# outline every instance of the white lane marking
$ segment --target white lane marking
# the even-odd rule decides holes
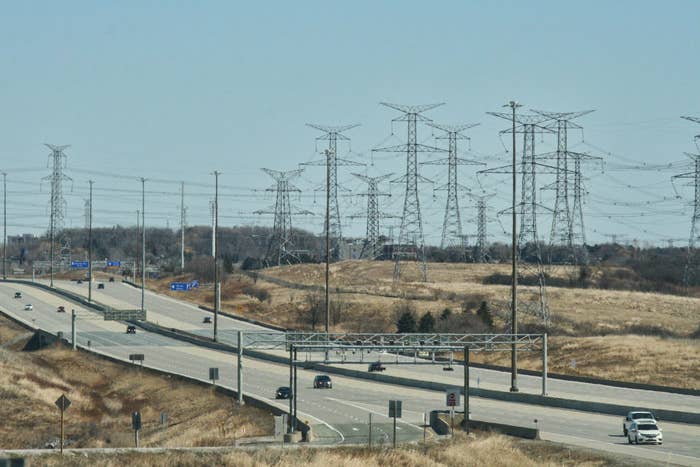
[[[386,417],[386,415],[384,414],[357,404],[354,404],[350,402],[337,399],[329,397],[326,398],[335,402],[351,406],[361,410],[381,416]],[[422,429],[419,427],[409,422],[404,421],[397,418],[397,423],[401,423],[410,427],[418,429]]]

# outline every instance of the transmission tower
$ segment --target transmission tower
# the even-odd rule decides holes
[[[300,193],[299,189],[290,182],[303,172],[303,168],[290,171],[279,171],[263,168],[262,170],[274,179],[277,183],[265,191],[276,193],[276,200],[274,208],[267,210],[259,210],[253,213],[258,214],[274,214],[274,224],[272,236],[269,241],[265,259],[265,263],[276,265],[298,263],[300,259],[294,249],[292,238],[292,214],[313,214],[305,210],[293,210],[290,200],[290,193]]]
[[[407,121],[407,143],[388,147],[373,149],[373,151],[406,153],[406,174],[392,182],[405,182],[405,192],[404,205],[398,242],[393,246],[395,263],[394,274],[394,281],[400,281],[402,272],[400,263],[405,260],[419,261],[420,276],[423,281],[427,281],[427,268],[423,230],[418,192],[418,181],[430,181],[419,175],[417,156],[417,152],[446,152],[442,149],[418,143],[417,132],[417,121],[430,122],[431,120],[420,114],[442,105],[443,103],[412,106],[387,103],[380,104],[404,113],[392,121]]]
[[[477,212],[476,256],[475,258],[476,262],[483,263],[488,262],[487,252],[488,248],[487,225],[488,221],[487,216],[487,205],[486,200],[495,194],[472,195],[469,196],[476,200]]]
[[[337,144],[338,140],[347,141],[350,139],[341,133],[360,125],[358,124],[352,124],[341,126],[329,126],[307,123],[307,126],[321,131],[325,134],[317,138],[317,140],[328,140],[328,156],[322,160],[313,161],[300,165],[326,166],[327,178],[326,186],[322,188],[328,190],[329,202],[329,226],[324,221],[324,229],[323,234],[329,233],[331,245],[331,257],[334,261],[340,259],[342,238],[341,221],[340,213],[337,194],[338,190],[337,171],[337,166],[359,166],[364,165],[359,163],[344,159],[338,157],[338,151]]]
[[[518,261],[519,266],[523,269],[523,276],[530,274],[536,277],[538,288],[538,293],[532,303],[524,304],[524,309],[540,318],[545,325],[549,325],[549,309],[546,292],[545,273],[542,259],[541,244],[538,237],[537,226],[537,210],[548,210],[537,202],[536,173],[556,173],[556,167],[551,166],[537,162],[535,154],[535,133],[552,133],[553,131],[544,124],[551,118],[537,114],[535,115],[516,115],[515,119],[518,124],[514,132],[523,134],[523,146],[520,169],[521,179],[521,202],[512,208],[518,209],[520,216],[520,229],[518,233],[518,256],[525,261]],[[495,173],[512,174],[512,166],[508,165],[501,167],[480,171],[480,173]],[[513,118],[512,113],[488,112],[488,114],[508,120]],[[507,129],[500,133],[512,133],[513,129]]]
[[[700,154],[695,154],[685,153],[692,159],[694,166],[694,171],[674,176],[673,179],[691,179],[690,185],[694,187],[693,210],[686,262],[684,272],[684,286],[687,290],[694,282],[694,278],[698,264],[696,246],[700,232]],[[696,117],[684,116],[682,118],[696,123],[700,123],[700,118]],[[700,135],[696,135],[694,139],[699,148]]]
[[[582,242],[577,246],[583,247],[585,241],[583,226],[583,217],[581,207],[581,195],[582,189],[580,169],[581,160],[590,156],[568,151],[568,129],[582,129],[582,127],[571,120],[593,112],[593,110],[574,112],[551,112],[532,110],[538,114],[553,119],[553,123],[546,125],[557,132],[557,148],[556,152],[540,155],[539,159],[549,160],[556,159],[556,178],[554,183],[544,188],[555,190],[555,198],[550,235],[550,246],[566,247],[570,252],[573,263],[577,259],[574,253],[575,237]],[[569,196],[571,190],[570,175],[574,175],[573,186],[574,198],[573,207],[570,203]],[[569,170],[569,160],[574,159],[574,171]]]
[[[64,181],[72,181],[72,179],[64,174],[63,170],[66,166],[66,162],[67,156],[62,152],[71,145],[56,146],[58,145],[44,144],[52,151],[49,155],[49,165],[52,169],[51,175],[45,177],[41,180],[49,180],[51,185],[49,234],[50,236],[50,286],[53,287],[54,257],[54,243],[56,235],[62,231],[64,224],[64,219],[67,205],[63,195],[62,185]]]
[[[392,196],[388,193],[380,192],[378,187],[379,183],[391,177],[394,174],[387,174],[375,177],[371,177],[361,174],[353,173],[354,176],[362,180],[368,184],[367,192],[363,193],[358,193],[357,196],[367,196],[367,210],[366,217],[367,221],[366,228],[366,236],[360,256],[360,258],[365,258],[373,260],[377,259],[382,253],[382,246],[380,242],[380,218],[383,217],[380,211],[379,204],[379,196]]]
[[[448,165],[448,181],[445,185],[435,188],[435,191],[447,191],[447,198],[444,216],[441,243],[441,248],[460,245],[462,234],[462,228],[458,198],[458,190],[470,191],[468,188],[458,183],[457,170],[458,165],[486,165],[479,162],[458,157],[457,140],[466,140],[470,139],[461,132],[480,124],[449,125],[428,123],[429,126],[442,130],[447,134],[437,139],[448,139],[448,158],[421,163],[428,165]]]

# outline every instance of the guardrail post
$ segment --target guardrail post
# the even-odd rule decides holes
[[[542,343],[543,347],[542,352],[542,396],[547,396],[547,374],[548,370],[547,353],[547,333],[542,334]]]
[[[243,390],[243,364],[242,362],[244,350],[243,341],[243,331],[238,331],[238,350],[237,373],[237,382],[238,396],[237,400],[239,405],[244,405]]]
[[[76,314],[75,309],[72,309],[71,314],[71,334],[72,350],[76,350],[77,346],[76,337]]]

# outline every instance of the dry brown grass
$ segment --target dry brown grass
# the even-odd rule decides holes
[[[651,384],[664,385],[695,389],[700,389],[700,373],[697,369],[700,364],[700,344],[699,340],[662,338],[650,336],[628,335],[614,335],[589,337],[553,337],[549,339],[549,350],[548,367],[550,372]],[[489,363],[505,366],[510,365],[510,354],[505,352],[479,353],[471,358],[473,362]],[[520,352],[518,359],[520,369],[541,370],[541,356],[536,352]]]
[[[655,293],[554,287],[547,288],[553,325],[550,329],[550,371],[638,382],[652,382],[687,388],[700,387],[700,377],[694,369],[700,366],[700,340],[688,338],[700,324],[700,299]],[[345,261],[331,265],[331,292],[337,286],[357,293],[332,294],[332,300],[342,301],[345,310],[339,321],[331,324],[334,330],[340,332],[395,332],[395,308],[405,300],[410,300],[419,314],[429,311],[436,316],[447,308],[458,314],[464,306],[473,312],[482,300],[488,302],[495,317],[495,331],[505,328],[503,319],[508,313],[510,290],[508,286],[483,284],[484,278],[495,273],[508,274],[510,265],[501,264],[463,264],[433,263],[429,265],[429,283],[406,282],[396,285],[392,282],[393,262]],[[229,277],[223,288],[222,309],[256,319],[292,328],[310,328],[305,299],[309,292],[281,286],[259,279],[256,286],[266,288],[271,298],[262,303],[242,292],[244,286],[254,283],[250,278],[235,274]],[[321,286],[324,280],[324,265],[302,264],[265,269],[260,273],[296,283]],[[152,284],[163,293],[211,306],[213,300],[212,290],[176,294],[168,291],[169,279]],[[524,332],[538,324],[536,319],[523,312],[518,317]],[[534,299],[537,289],[523,286],[519,288],[519,296],[523,303]],[[559,267],[550,272],[553,276],[566,277],[575,273],[571,268]],[[645,350],[643,356],[632,360],[628,350],[631,343]],[[507,365],[506,355],[494,354],[487,357],[491,363]],[[523,354],[523,367],[539,368],[539,362]]]
[[[302,448],[293,450],[271,449],[222,453],[198,453],[136,454],[76,456],[69,457],[71,465],[108,467],[127,465],[138,467],[144,466],[199,465],[225,465],[247,467],[283,466],[324,467],[332,466],[347,467],[383,467],[389,465],[399,467],[447,466],[452,467],[491,466],[520,466],[524,467],[551,466],[582,466],[586,467],[619,465],[619,458],[603,454],[568,448],[544,442],[522,441],[495,434],[480,433],[469,436],[459,434],[452,440],[424,445],[403,446],[395,450],[376,448],[346,447],[330,449],[314,449]],[[67,459],[54,455],[42,457],[42,463],[47,466],[62,465]]]
[[[184,446],[231,445],[237,438],[270,434],[272,430],[272,416],[263,411],[250,407],[237,408],[231,399],[200,385],[152,373],[102,359],[84,352],[75,352],[62,347],[52,347],[34,352],[25,352],[0,348],[0,431],[0,448],[40,448],[59,435],[59,412],[53,402],[64,392],[73,403],[66,413],[66,438],[72,441],[70,447],[115,447],[132,446],[131,411],[141,410],[143,423],[141,441],[143,446]],[[3,340],[26,331],[4,318],[0,318],[0,327],[4,329]],[[167,412],[169,420],[168,427],[160,427],[160,412]]]

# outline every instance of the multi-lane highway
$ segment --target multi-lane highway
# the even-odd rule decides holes
[[[144,353],[144,365],[207,380],[209,367],[220,367],[221,384],[235,389],[236,356],[208,349],[139,330],[136,334],[125,334],[125,324],[101,320],[99,314],[69,302],[64,298],[28,285],[0,283],[0,309],[29,324],[53,332],[60,331],[70,335],[70,309],[77,309],[79,316],[77,323],[79,345],[100,353],[127,360],[129,353]],[[403,440],[421,438],[423,414],[431,410],[444,408],[444,393],[334,376],[332,390],[312,390],[313,372],[301,370],[299,374],[299,392],[298,407],[301,418],[310,422],[317,436],[324,442],[363,442],[367,440],[368,416],[373,413],[373,438],[388,441],[391,425],[387,415],[388,399],[403,399],[403,417],[399,425],[399,438]],[[667,462],[688,465],[700,465],[700,426],[661,422],[664,429],[665,444],[661,446],[629,446],[621,433],[621,417],[585,413],[576,411],[473,398],[471,408],[472,418],[534,427],[533,419],[538,419],[543,438]],[[698,398],[645,391],[636,391],[552,380],[550,392],[562,397],[569,396],[674,409],[699,411]],[[211,335],[212,329],[201,321],[210,314],[182,302],[147,292],[146,303],[150,320],[168,327],[183,329],[196,334]],[[243,392],[269,400],[277,387],[288,384],[288,367],[254,359],[245,359]],[[121,283],[107,283],[104,290],[93,290],[93,300],[117,308],[138,308],[141,292]],[[387,371],[416,378],[440,378],[453,380],[458,387],[462,378],[458,372],[444,373],[439,369],[422,366],[417,370],[408,366],[389,366]],[[260,330],[252,325],[222,316],[219,324],[221,340],[235,344],[237,330]],[[507,373],[473,370],[471,383],[503,389],[507,387]],[[539,391],[539,378],[521,377],[521,388],[534,392]],[[86,295],[87,286],[62,281],[55,286]],[[68,313],[56,313],[58,305],[65,305]],[[22,301],[13,298],[14,291],[22,291]],[[25,303],[33,303],[34,311],[23,310]]]

